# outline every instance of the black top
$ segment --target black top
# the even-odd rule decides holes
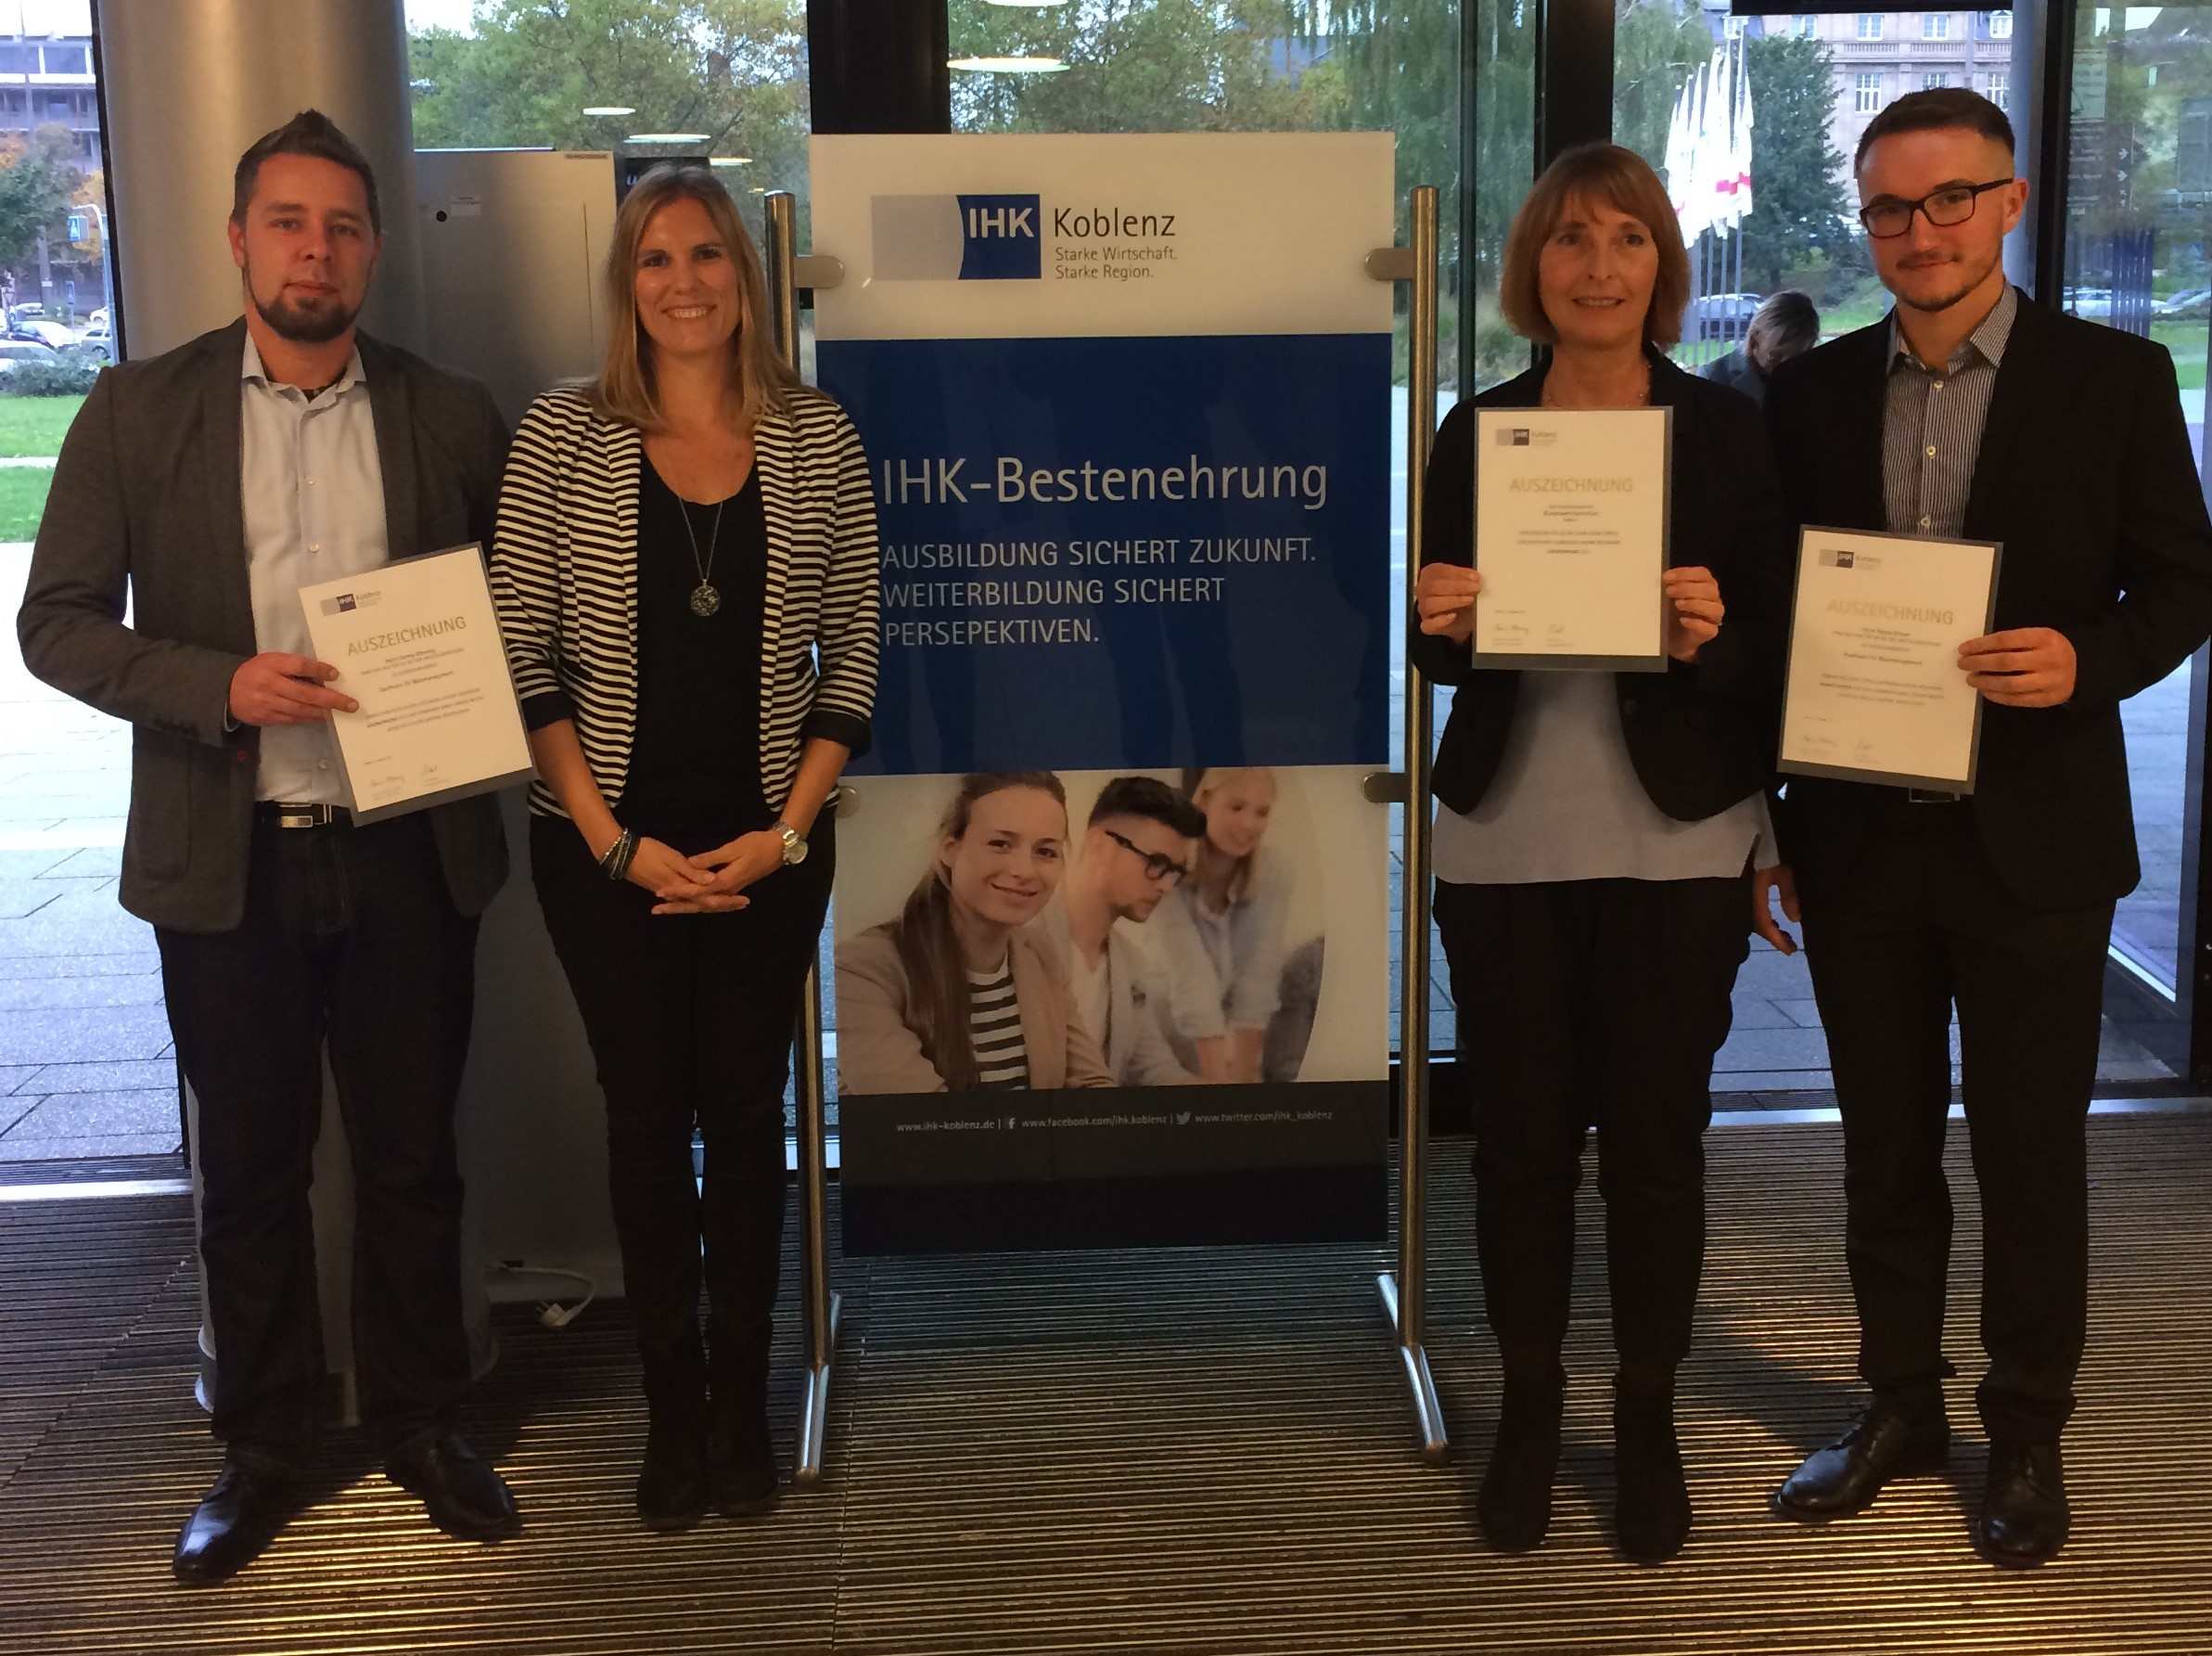
[[[1726,613],[1722,626],[1692,663],[1669,661],[1665,672],[1617,674],[1617,695],[1630,759],[1647,795],[1664,815],[1680,821],[1703,820],[1761,790],[1771,772],[1793,576],[1782,500],[1757,409],[1740,394],[1689,374],[1651,351],[1651,404],[1673,409],[1672,467],[1668,507],[1669,564],[1709,569],[1720,586]],[[1499,771],[1515,715],[1521,671],[1473,668],[1467,646],[1420,633],[1416,620],[1408,637],[1411,659],[1430,681],[1457,687],[1432,774],[1434,792],[1447,807],[1464,814],[1477,805]],[[1539,407],[1549,362],[1545,365],[1457,405],[1441,424],[1431,456],[1424,517],[1423,562],[1473,562],[1476,408]]]
[[[2119,703],[2173,671],[2212,631],[2212,533],[2170,357],[2162,345],[2023,301],[2004,349],[1974,469],[1962,538],[2001,543],[1994,630],[2052,627],[2077,651],[2076,690],[2065,706],[2029,709],[1986,702],[1972,813],[1984,851],[2005,885],[2030,908],[2055,909],[2111,902],[2134,887],[2140,875]],[[1766,412],[1792,520],[1818,526],[1880,532],[1887,525],[1882,458],[1891,325],[1887,317],[1784,365],[1771,385]],[[1850,864],[1877,812],[1901,806],[1894,788],[1795,777],[1777,828],[1802,889],[1828,890]]]
[[[772,816],[761,788],[758,734],[767,553],[766,526],[757,471],[725,502],[703,504],[680,500],[648,462],[641,467],[638,540],[638,697],[636,728],[620,812],[625,826],[693,852],[766,825]],[[702,564],[721,603],[704,617],[692,608]]]

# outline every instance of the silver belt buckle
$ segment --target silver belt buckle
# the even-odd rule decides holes
[[[1950,804],[1961,802],[1965,796],[1957,791],[1908,788],[1905,792],[1908,802],[1914,804]]]
[[[276,826],[283,828],[312,828],[329,825],[334,820],[333,807],[326,804],[275,803],[272,810]]]

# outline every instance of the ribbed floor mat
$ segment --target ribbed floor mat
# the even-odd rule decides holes
[[[1495,1355],[1480,1324],[1464,1144],[1438,1146],[1430,1351],[1458,1452],[1443,1469],[1419,1463],[1366,1250],[1181,1252],[841,1263],[847,1317],[825,1482],[763,1521],[647,1536],[627,1511],[644,1422],[619,1306],[557,1333],[503,1313],[503,1359],[471,1411],[471,1433],[505,1468],[527,1510],[527,1533],[493,1547],[449,1542],[371,1468],[358,1435],[335,1437],[321,1468],[329,1496],[230,1587],[187,1593],[166,1572],[173,1532],[215,1464],[190,1388],[198,1296],[183,1198],[0,1205],[0,1650],[44,1652],[697,1651],[1081,1651],[2095,1652],[2212,1652],[2212,1113],[2167,1113],[2091,1122],[2096,1239],[2091,1352],[2067,1452],[2076,1539],[2055,1565],[2017,1575],[1979,1563],[1967,1540],[1982,1458],[1966,1379],[1951,1392],[1960,1448],[1953,1475],[1902,1485],[1866,1516],[1816,1532],[1771,1519],[1765,1497],[1801,1453],[1848,1418],[1855,1334],[1840,1256],[1840,1139],[1833,1125],[1731,1127],[1709,1137],[1714,1219],[1698,1345],[1681,1389],[1698,1523],[1685,1556],[1660,1570],[1619,1563],[1609,1547],[1608,1361],[1596,1206],[1588,1206],[1563,1488],[1551,1542],[1517,1559],[1484,1553],[1467,1514],[1494,1417]],[[1952,1154],[1959,1211],[1950,1354],[1972,1377],[1978,1222],[1959,1131]],[[797,1414],[796,1336],[784,1332],[774,1409],[785,1437]]]

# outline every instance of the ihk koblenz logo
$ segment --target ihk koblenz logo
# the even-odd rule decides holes
[[[962,194],[940,196],[876,196],[871,202],[876,280],[1036,280],[1042,278],[1041,198],[1034,194]]]

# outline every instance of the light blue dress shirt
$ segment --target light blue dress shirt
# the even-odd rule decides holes
[[[303,585],[377,568],[390,559],[380,463],[368,390],[357,349],[338,381],[310,401],[300,390],[271,379],[249,333],[244,347],[241,389],[241,502],[257,648],[313,656],[299,589]],[[261,735],[258,799],[344,805],[350,802],[332,732],[326,725],[265,726]]]

